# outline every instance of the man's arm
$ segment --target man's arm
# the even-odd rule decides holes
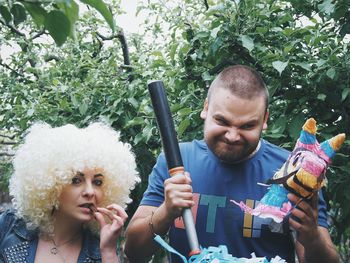
[[[160,207],[146,206],[140,206],[136,211],[133,217],[130,222],[126,231],[126,237],[125,252],[130,262],[148,262],[149,260],[159,247],[153,239],[154,237],[154,233],[161,235],[165,235],[169,228],[172,223],[172,220],[168,220],[163,211],[162,204]],[[152,226],[150,225],[152,221]]]
[[[300,202],[297,208],[292,210],[292,214],[294,217],[289,218],[289,222],[292,228],[296,230],[297,234],[296,248],[296,252],[300,263],[317,263],[321,262],[326,263],[339,263],[339,255],[334,245],[331,240],[328,229],[318,225],[317,216],[318,212],[317,207],[317,195],[315,198],[311,201],[311,205],[304,201]],[[294,203],[298,203],[299,198],[293,194],[289,194],[287,198]]]
[[[331,240],[329,233],[327,229],[319,226],[318,228],[319,236],[314,239],[315,242],[305,246],[305,248],[300,242],[296,241],[296,252],[300,263],[324,262],[326,263],[335,262],[339,262],[339,256],[337,251]]]
[[[186,175],[180,174],[165,180],[164,185],[164,192],[165,200],[159,207],[140,205],[131,220],[126,231],[126,235],[125,252],[130,262],[135,262],[139,263],[144,262],[148,262],[148,260],[155,252],[159,247],[153,240],[155,234],[164,235],[167,233],[175,218],[181,216],[183,208],[191,207],[194,204],[190,177],[187,172]]]

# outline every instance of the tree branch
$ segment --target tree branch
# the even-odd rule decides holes
[[[26,77],[22,74],[18,72],[14,69],[13,69],[9,66],[6,64],[2,63],[2,61],[0,61],[0,66],[2,66],[8,69],[14,73],[18,76],[25,78]]]
[[[44,60],[46,61],[44,62],[50,62],[48,61],[55,60],[57,62],[61,60],[61,58],[55,55],[50,55],[46,56]]]
[[[204,4],[206,8],[207,11],[209,9],[209,5],[207,0],[204,0]]]
[[[15,137],[15,135],[11,135],[10,137],[10,135],[0,134],[0,137],[11,139],[14,139]]]
[[[45,29],[41,30],[41,31],[36,33],[33,37],[30,38],[30,40],[33,40],[39,37],[45,33]]]
[[[25,34],[20,31],[12,25],[8,23],[6,23],[1,19],[0,18],[0,22],[5,26],[9,28],[10,28],[11,31],[16,34],[21,36],[25,37]]]
[[[108,37],[106,37],[102,35],[98,32],[95,33],[104,41],[109,40],[115,39],[113,38],[118,38],[121,44],[122,48],[123,55],[124,61],[124,65],[130,65],[130,63],[129,52],[127,42],[124,33],[122,29],[120,29],[117,35],[112,35]],[[128,71],[130,71],[129,69]]]
[[[0,141],[0,144],[3,145],[16,145],[17,143],[18,142],[8,141]]]
[[[14,154],[5,152],[0,152],[0,156],[6,156],[10,157],[14,156]]]
[[[130,60],[128,47],[127,43],[123,30],[119,30],[118,35],[117,35],[122,47],[124,61],[124,65],[130,65]],[[130,69],[126,70],[129,72],[132,70]]]

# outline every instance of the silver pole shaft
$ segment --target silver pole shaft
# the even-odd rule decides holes
[[[200,249],[197,234],[195,227],[193,216],[190,208],[185,208],[183,211],[182,216],[189,244],[191,251],[200,251]],[[184,174],[182,173],[177,173],[173,175],[171,176],[174,176],[178,174]]]

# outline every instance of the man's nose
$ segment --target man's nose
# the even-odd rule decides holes
[[[239,140],[240,136],[239,132],[237,128],[231,128],[227,129],[227,130],[225,134],[225,138],[226,138],[228,142],[235,142]]]

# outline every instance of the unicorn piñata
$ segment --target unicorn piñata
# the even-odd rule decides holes
[[[341,146],[345,139],[345,134],[340,134],[319,144],[316,138],[316,122],[313,118],[309,118],[304,124],[301,132],[294,149],[290,154],[287,160],[282,166],[267,183],[271,185],[270,188],[260,201],[259,205],[253,209],[249,207],[242,202],[231,201],[239,206],[246,213],[263,218],[271,218],[277,223],[281,223],[283,219],[290,211],[293,207],[288,200],[287,195],[290,192],[295,194],[301,198],[300,200],[307,200],[312,198],[325,183],[325,172],[335,153]]]

